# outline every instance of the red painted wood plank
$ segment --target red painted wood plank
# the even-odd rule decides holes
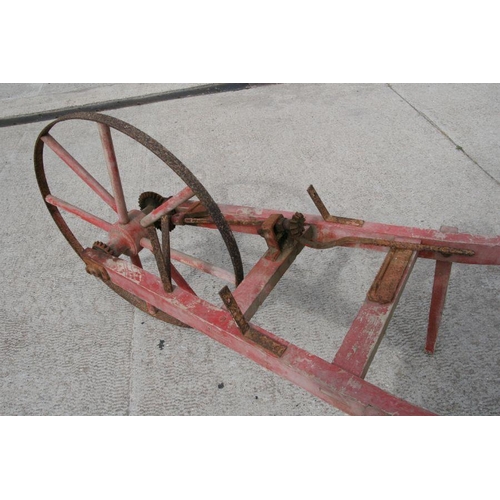
[[[84,252],[85,258],[105,267],[112,281],[122,288],[207,335],[255,362],[292,382],[347,413],[358,415],[433,415],[429,411],[396,397],[342,369],[303,350],[252,324],[253,328],[286,346],[286,350],[282,357],[277,357],[262,347],[245,338],[237,328],[230,313],[176,287],[172,293],[165,293],[160,280],[155,276],[124,261],[87,248]]]
[[[417,253],[413,252],[411,258],[399,284],[394,298],[391,303],[383,304],[372,302],[367,298],[358,313],[333,361],[334,364],[364,379],[383,337],[417,258]]]
[[[304,247],[299,242],[294,242],[285,247],[276,261],[271,260],[267,258],[268,252],[259,260],[236,289],[233,295],[239,307],[247,320],[250,320],[290,266]]]

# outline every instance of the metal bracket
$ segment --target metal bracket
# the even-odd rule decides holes
[[[261,227],[257,232],[265,239],[268,246],[268,251],[265,258],[275,261],[280,255],[282,248],[282,244],[286,236],[286,231],[278,231],[278,225],[284,220],[284,216],[280,214],[274,214],[270,216],[263,222]]]
[[[251,327],[245,318],[234,297],[228,287],[226,285],[219,293],[219,294],[235,322],[238,328],[244,337],[259,345],[268,351],[279,357],[283,355],[287,348],[287,346],[278,342],[266,335]]]
[[[322,201],[314,187],[311,184],[307,190],[307,191],[318,210],[325,221],[330,222],[341,224],[357,226],[363,226],[364,220],[348,218],[340,217],[331,215]]]
[[[369,291],[367,296],[370,301],[385,304],[393,302],[396,292],[405,273],[407,267],[412,257],[413,251],[409,250],[391,248],[388,253]]]

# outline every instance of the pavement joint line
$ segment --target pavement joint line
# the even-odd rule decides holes
[[[465,151],[463,147],[458,144],[442,129],[429,117],[424,113],[417,108],[397,91],[394,89],[390,83],[386,83],[387,87],[391,90],[397,95],[412,108],[431,125],[437,130],[454,145],[456,150],[460,151],[462,153],[472,162],[498,185],[500,186],[500,181],[497,179],[484,168],[473,158]]]
[[[75,112],[97,112],[106,111],[141,105],[149,104],[171,100],[206,95],[252,89],[259,86],[274,85],[273,83],[221,83],[219,84],[209,84],[186,88],[144,95],[143,96],[131,97],[81,105],[71,106],[39,112],[0,118],[0,128],[52,120]]]

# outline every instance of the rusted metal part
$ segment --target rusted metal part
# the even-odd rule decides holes
[[[141,193],[138,199],[138,204],[141,210],[145,213],[149,213],[153,210],[161,205],[167,198],[164,197],[157,193],[148,191]]]
[[[452,267],[452,262],[436,261],[436,262],[431,301],[428,324],[427,336],[425,350],[429,354],[433,354],[434,352],[442,316],[445,305],[447,291]],[[458,232],[457,227],[441,226],[440,232],[453,234]]]
[[[305,218],[302,213],[296,212],[291,219],[281,218],[277,221],[275,229],[278,234],[282,233],[286,233],[293,238],[298,238],[304,233],[305,229]]]
[[[244,335],[246,335],[250,329],[250,327],[241,310],[227,285],[225,286],[218,292],[228,310],[231,314],[234,320],[240,331]]]
[[[280,232],[276,232],[276,225],[285,218],[280,214],[277,213],[270,216],[262,225],[258,232],[265,240],[268,247],[267,258],[271,260],[276,260],[281,252],[281,244],[286,234],[284,231]]]
[[[171,284],[171,271],[172,267],[171,262],[170,232],[170,216],[167,214],[160,219],[161,223],[162,239],[161,252],[162,254],[167,281]]]
[[[179,210],[176,210],[174,225],[184,225],[187,217],[189,221],[205,218],[209,218],[213,224],[213,220],[210,218],[207,210],[200,201],[195,201],[190,205],[188,209],[183,211]]]
[[[162,251],[158,237],[156,228],[153,226],[147,227],[148,236],[152,246],[153,252],[157,265],[160,276],[163,286],[165,292],[170,293],[173,291],[171,280],[170,268],[167,269],[164,256]]]
[[[251,328],[245,335],[245,337],[273,354],[278,357],[282,357],[286,350],[287,346],[281,343],[277,342],[266,335],[255,329]]]
[[[98,250],[100,250],[112,256],[118,257],[119,255],[116,254],[113,248],[103,242],[97,241],[93,243],[92,248]]]
[[[143,227],[147,227],[152,224],[159,220],[162,216],[174,211],[177,206],[193,197],[195,193],[191,188],[192,187],[187,186],[179,192],[172,196],[166,199],[160,206],[156,208],[150,213],[142,219],[141,224]]]
[[[305,219],[303,214],[297,212],[289,219],[285,218],[282,214],[276,213],[269,216],[262,224],[257,233],[264,238],[268,246],[268,251],[265,257],[271,260],[277,260],[282,250],[285,243],[289,237],[296,238],[300,237],[304,231],[304,223]]]
[[[391,303],[394,299],[401,280],[405,273],[407,267],[414,253],[412,250],[398,249],[391,248],[388,253],[367,295],[368,299],[373,302],[384,304]]]
[[[166,198],[154,192],[142,192],[138,199],[138,203],[141,210],[145,215],[149,214],[167,200],[170,198],[168,197]],[[156,220],[154,225],[157,229],[161,229],[161,220]],[[175,225],[171,223],[170,228],[171,232],[175,227]]]
[[[306,189],[311,198],[324,220],[330,222],[340,224],[350,225],[357,226],[361,226],[365,223],[363,220],[350,218],[340,217],[331,215],[321,199],[312,184]]]
[[[110,278],[106,270],[105,266],[102,265],[92,260],[88,259],[83,259],[85,263],[86,267],[85,268],[87,273],[96,277],[106,282],[110,280]]]
[[[252,328],[247,321],[244,316],[229,288],[226,285],[219,293],[224,303],[231,314],[242,335],[272,353],[278,357],[282,356],[286,350],[287,346],[277,341],[257,330]]]
[[[440,246],[414,243],[384,239],[367,238],[359,237],[346,237],[331,241],[325,242],[321,242],[299,238],[299,240],[305,246],[316,249],[329,249],[337,246],[364,245],[386,247],[393,249],[408,250],[422,252],[435,252],[439,253],[445,257],[456,255],[471,257],[475,255],[474,251],[469,249],[457,248],[446,246]]]

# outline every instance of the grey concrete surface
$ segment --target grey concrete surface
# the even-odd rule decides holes
[[[492,177],[497,176],[500,139],[491,110],[498,106],[499,86],[417,86],[373,84],[317,85],[288,84],[128,108],[108,113],[135,125],[161,142],[186,164],[218,202],[316,213],[305,189],[313,183],[332,213],[393,224],[438,228],[443,224],[458,226],[461,231],[489,235],[500,234],[500,186]],[[2,188],[2,279],[0,310],[0,413],[4,415],[343,415],[339,411],[194,330],[173,327],[141,313],[85,272],[82,264],[60,234],[44,206],[34,177],[32,155],[35,140],[44,123],[0,129],[0,184]],[[392,393],[443,415],[497,415],[500,409],[499,318],[500,268],[454,265],[445,313],[434,357],[423,353],[433,271],[433,262],[419,260],[366,379]],[[382,253],[339,248],[323,251],[305,250],[255,316],[254,322],[322,357],[332,360],[383,259]],[[182,184],[156,160],[127,139],[116,137],[115,142],[127,198],[132,206],[142,190],[154,190],[168,196]],[[96,131],[84,123],[53,130],[58,140],[104,183],[108,182]],[[53,193],[105,218],[109,216],[98,199],[57,159],[51,158],[48,176]],[[229,269],[229,261],[218,233],[178,227],[171,235],[176,247]],[[216,302],[222,281],[208,279],[182,266],[181,270],[200,296]],[[259,238],[236,235],[247,273],[266,247]],[[104,235],[76,221],[71,225],[85,246]],[[462,147],[460,151],[435,125]],[[145,267],[153,266],[152,259],[144,257]],[[465,112],[459,104],[462,98],[470,112]]]
[[[47,83],[1,83],[0,88],[0,119],[14,116],[41,112],[105,102],[117,99],[123,99],[194,87],[200,85],[199,83],[142,84],[87,83],[83,84]]]

